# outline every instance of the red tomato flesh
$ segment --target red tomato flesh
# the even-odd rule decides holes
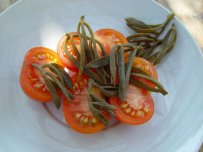
[[[128,42],[124,35],[117,31],[112,29],[99,29],[101,30],[97,30],[94,34],[95,34],[95,38],[99,40],[104,46],[106,50],[107,55],[109,55],[112,47],[116,44],[123,44],[128,43]]]
[[[119,98],[111,97],[109,100],[110,103],[116,107],[115,114],[116,114],[116,118],[122,122],[128,124],[136,125],[145,123],[146,122],[151,118],[154,112],[154,107],[153,100],[149,92],[145,90],[138,88],[133,85],[129,84],[125,102],[122,102]]]
[[[78,132],[86,134],[90,134],[95,133],[104,129],[105,127],[100,120],[99,120],[93,115],[89,109],[87,98],[87,88],[88,78],[84,76],[82,76],[82,77],[78,83],[76,82],[77,80],[77,75],[74,75],[72,78],[74,84],[73,95],[74,93],[74,98],[70,104],[66,99],[64,99],[63,104],[63,111],[65,119],[67,123],[73,129]],[[93,92],[99,96],[102,97],[101,93],[98,89],[94,88],[93,87],[92,92]]]

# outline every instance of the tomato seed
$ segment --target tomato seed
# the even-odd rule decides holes
[[[51,54],[49,58],[51,60],[53,60],[54,58]]]
[[[40,79],[35,78],[33,78],[29,80],[33,81],[38,81]]]
[[[130,115],[133,117],[135,116],[135,111],[133,110]]]
[[[75,83],[74,86],[76,88],[78,88],[78,83]]]
[[[149,111],[149,109],[146,105],[143,109],[145,113],[148,113]]]
[[[137,110],[136,116],[139,117],[144,117],[144,112],[140,110],[138,112]]]
[[[47,59],[49,59],[50,54],[48,53],[45,54]]]
[[[94,124],[98,123],[97,122],[97,120],[94,116],[92,119],[91,117],[91,122]]]
[[[32,79],[33,77],[32,78],[31,73],[27,72],[27,75],[29,79]]]
[[[76,119],[78,119],[82,116],[81,115],[80,113],[76,113],[75,116]]]
[[[87,116],[83,121],[83,123],[87,124],[89,120]]]
[[[42,82],[38,82],[33,86],[38,89],[42,87],[44,84],[40,83]]]
[[[128,104],[127,103],[123,103],[121,106],[121,108],[127,108],[128,106]]]
[[[82,116],[80,120],[82,123],[83,121],[83,120],[87,117],[83,116]]]
[[[141,116],[141,111],[139,109],[136,113],[136,116],[139,117]]]
[[[127,108],[125,111],[126,113],[130,113],[131,112],[131,108]]]

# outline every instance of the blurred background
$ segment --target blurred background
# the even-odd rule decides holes
[[[203,52],[203,0],[154,0],[169,9],[176,14],[176,15],[184,24],[188,30],[197,41]],[[19,0],[0,0],[0,13],[10,6],[14,3],[18,1]],[[203,152],[203,145],[202,145],[199,151],[199,152]]]
[[[184,24],[189,31],[198,42],[202,50],[203,50],[203,0],[156,0],[157,2],[161,4],[175,13]]]

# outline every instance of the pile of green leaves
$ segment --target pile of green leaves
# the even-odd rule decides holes
[[[166,54],[172,49],[176,41],[177,31],[176,32],[176,27],[174,23],[170,26],[170,28],[163,37],[162,34],[166,29],[170,22],[173,18],[175,14],[169,14],[165,22],[161,24],[156,24],[150,25],[152,24],[147,24],[135,18],[126,18],[126,23],[130,28],[136,32],[136,34],[131,35],[127,37],[128,41],[136,46],[141,46],[144,48],[138,52],[137,52],[136,56],[144,58],[154,64],[158,64],[165,55]]]

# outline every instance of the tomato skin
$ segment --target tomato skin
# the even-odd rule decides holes
[[[57,51],[58,57],[59,57],[61,61],[66,67],[67,68],[72,71],[77,72],[79,71],[77,67],[72,64],[72,63],[67,56],[64,51],[64,46],[63,46],[66,40],[66,36],[64,36],[66,35],[62,36],[58,43],[57,47]],[[68,51],[73,55],[75,56],[75,54],[71,44],[69,40],[67,43],[67,45]],[[78,37],[74,37],[73,39],[76,44],[77,47],[79,48],[80,42]],[[76,32],[72,32],[68,34],[71,34],[69,35],[77,34]],[[77,50],[79,51],[79,49]]]
[[[116,44],[124,44],[128,43],[128,42],[124,35],[117,31],[113,29],[109,29],[105,28],[107,29],[101,29],[94,32],[95,36],[95,38],[99,40],[104,46],[106,50],[107,55],[109,55],[112,47]]]
[[[62,66],[63,66],[56,53],[56,52],[53,51],[47,48],[41,47],[37,47],[30,49],[26,54],[23,63],[23,64],[21,68],[20,76],[20,80],[19,81],[22,89],[26,95],[35,100],[41,102],[46,102],[51,101],[52,97],[48,90],[47,90],[44,81],[43,83],[43,79],[39,71],[38,71],[31,65],[34,64],[39,64],[52,63],[56,63]]]
[[[65,119],[68,125],[74,130],[80,133],[86,134],[90,134],[98,132],[104,129],[105,129],[105,127],[97,118],[97,123],[93,124],[90,122],[95,118],[91,112],[90,112],[87,99],[87,84],[88,78],[85,76],[83,74],[79,82],[80,83],[76,83],[77,79],[77,75],[75,75],[71,77],[74,84],[73,95],[74,93],[75,99],[74,98],[71,104],[65,97],[63,100],[63,111]],[[94,88],[93,88],[92,92],[93,92],[99,96],[102,97],[101,93],[98,89]],[[83,123],[85,120],[85,118],[89,120],[88,121],[87,123]],[[77,115],[79,115],[78,119],[77,116]],[[85,83],[85,88],[84,86]],[[108,114],[107,117],[108,119]]]
[[[119,98],[113,97],[109,98],[109,102],[116,107],[115,111],[116,117],[118,120],[126,124],[137,125],[139,125],[145,123],[150,120],[153,115],[154,111],[154,105],[153,100],[149,92],[145,90],[137,88],[134,92],[132,91],[131,93],[133,97],[134,100],[133,101],[128,101],[131,99],[132,100],[132,98],[126,98],[126,102],[125,103],[120,100]],[[134,109],[136,108],[132,106],[131,107],[129,103],[133,103],[134,102],[135,105],[148,105],[146,106],[150,109],[146,112],[148,113],[144,112],[145,107],[142,107],[142,106],[137,109]],[[144,114],[144,116],[138,116],[139,112],[140,114]],[[127,106],[124,108],[123,108],[125,104],[129,105]],[[140,96],[144,96],[143,97],[141,101]],[[129,109],[129,108],[131,109],[127,112],[124,111],[126,111]],[[135,114],[132,116],[133,112]],[[142,103],[139,103],[140,102]]]

